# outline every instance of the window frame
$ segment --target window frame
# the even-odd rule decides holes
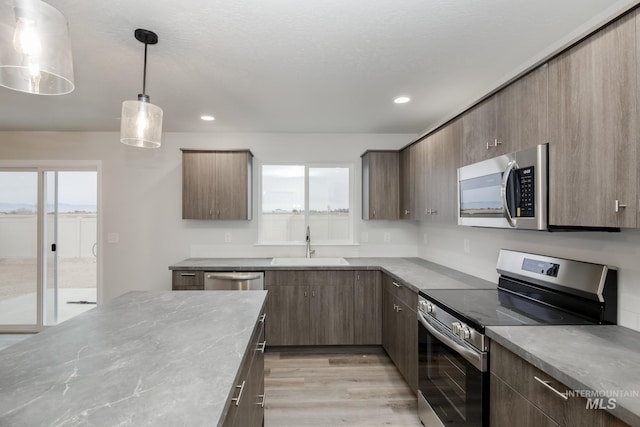
[[[304,221],[305,227],[309,225],[309,169],[320,168],[344,168],[349,170],[349,235],[347,239],[341,240],[320,240],[314,239],[313,230],[311,228],[311,242],[313,246],[332,246],[355,245],[355,227],[356,223],[355,212],[355,196],[354,192],[355,184],[355,167],[353,163],[343,162],[320,163],[310,162],[267,162],[259,164],[258,184],[259,190],[257,204],[258,230],[258,245],[271,246],[300,246],[306,244],[305,240],[277,241],[265,241],[263,238],[264,225],[262,207],[264,185],[263,180],[263,166],[304,166]]]

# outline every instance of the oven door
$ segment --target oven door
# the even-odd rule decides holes
[[[418,403],[419,417],[425,426],[466,427],[489,427],[489,373],[487,369],[487,352],[479,352],[461,343],[449,332],[437,326],[437,320],[432,319],[418,311],[419,341],[419,384]]]

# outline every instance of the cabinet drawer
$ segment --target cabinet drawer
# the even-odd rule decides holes
[[[172,290],[204,290],[204,273],[201,271],[187,271],[174,270],[172,273]]]
[[[502,380],[510,387],[529,401],[560,425],[565,426],[596,427],[615,426],[622,426],[626,425],[604,410],[598,409],[587,409],[587,399],[575,396],[565,398],[561,396],[571,389],[513,353],[496,343],[491,341],[491,373]]]
[[[384,291],[388,292],[397,299],[405,304],[411,311],[415,313],[417,306],[418,301],[418,297],[417,293],[400,282],[394,279],[387,275],[384,275]]]

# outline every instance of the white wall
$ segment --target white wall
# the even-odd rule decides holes
[[[609,265],[618,268],[618,291],[619,305],[618,324],[640,331],[640,230],[623,230],[619,233],[591,232],[545,232],[464,227],[452,225],[445,226],[422,222],[420,226],[418,255],[423,258],[496,282],[497,274],[495,270],[498,254],[500,248],[519,250]],[[464,239],[469,239],[469,253],[464,253]]]
[[[101,301],[106,301],[130,290],[167,290],[171,288],[169,265],[189,257],[260,257],[302,255],[305,247],[256,246],[258,232],[255,205],[253,221],[185,221],[181,219],[181,148],[224,149],[250,149],[254,155],[255,183],[260,162],[349,162],[355,165],[356,191],[354,216],[361,217],[360,178],[360,155],[367,149],[393,149],[402,147],[417,136],[408,134],[387,135],[379,134],[225,134],[164,133],[162,148],[154,150],[137,149],[120,144],[116,133],[0,132],[0,160],[101,160],[101,248],[99,252],[102,263]],[[359,238],[364,232],[368,239],[359,246],[315,247],[318,256],[417,256],[416,223],[392,221],[365,221],[357,220],[355,235]],[[108,233],[118,233],[119,243],[107,243]],[[224,235],[231,232],[232,243],[224,243]],[[391,241],[387,243],[383,238],[385,231],[390,233]]]

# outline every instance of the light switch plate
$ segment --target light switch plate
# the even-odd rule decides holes
[[[231,234],[230,232],[225,232],[224,235],[224,242],[226,243],[230,243],[232,241]]]
[[[107,235],[107,242],[113,244],[115,244],[119,243],[119,233],[117,232],[108,232]]]
[[[383,237],[384,242],[389,243],[387,242],[391,242],[391,233],[389,232],[384,232]]]

